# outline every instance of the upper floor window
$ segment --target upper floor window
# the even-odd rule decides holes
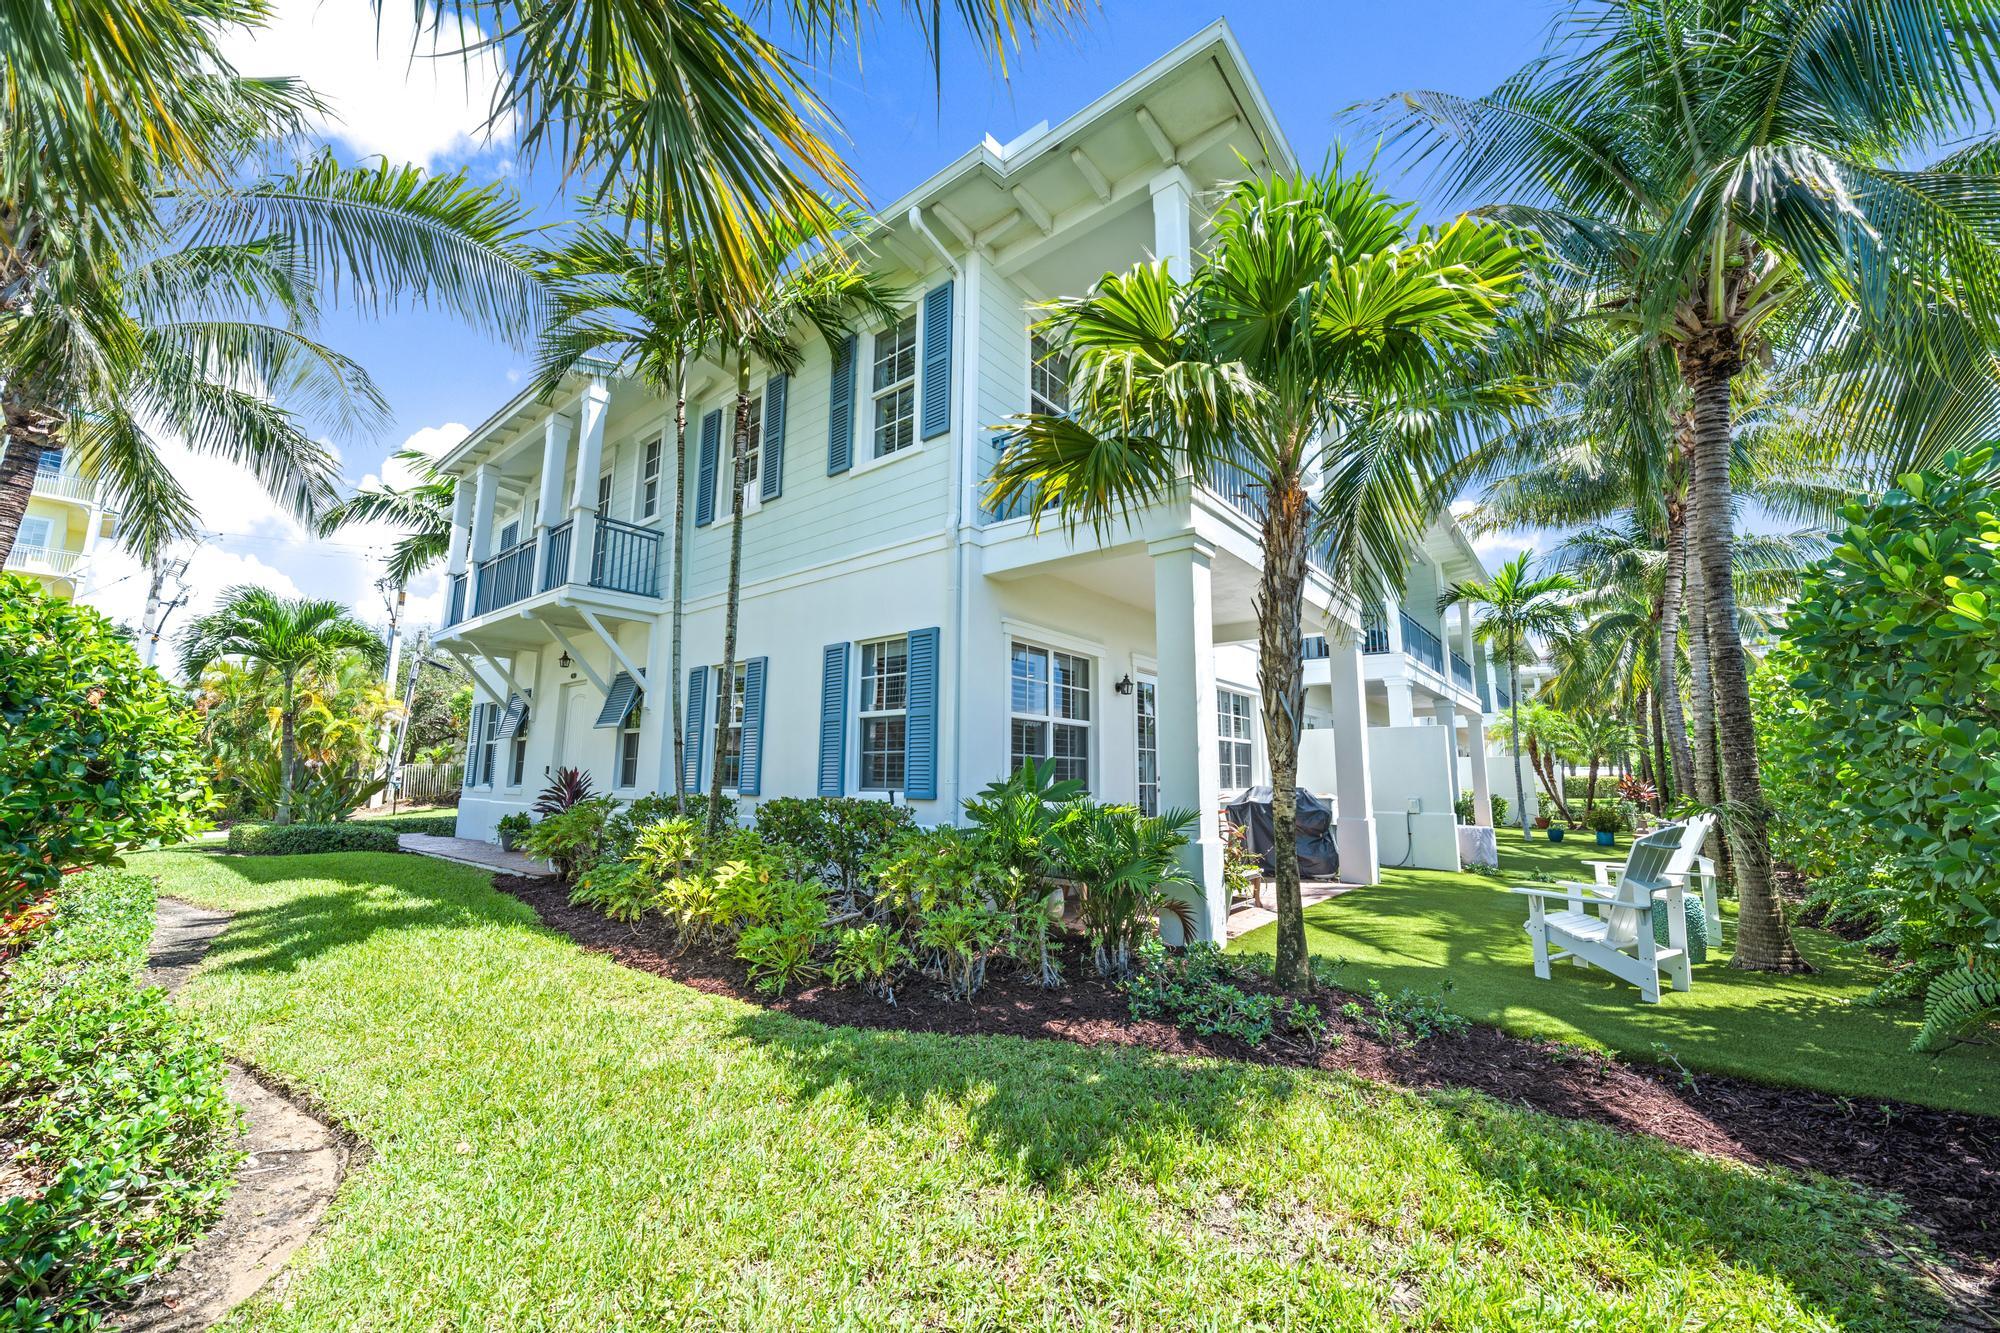
[[[866,791],[894,791],[903,789],[906,782],[906,741],[908,665],[908,641],[906,636],[861,644],[861,675],[859,697],[860,789]]]
[[[1037,330],[1030,337],[1030,379],[1029,410],[1034,413],[1050,415],[1065,415],[1070,409],[1069,388],[1070,365],[1067,353],[1043,333]]]
[[[1015,772],[1028,760],[1053,760],[1057,780],[1075,780],[1090,785],[1089,732],[1092,717],[1091,659],[1016,641],[1011,650],[1010,767]]]
[[[749,400],[741,470],[732,469],[731,475],[741,477],[746,488],[746,499],[759,493],[754,489],[758,483],[762,437],[763,397],[762,392],[752,395]]]
[[[643,457],[640,487],[643,519],[651,519],[659,513],[663,439],[654,439],[647,444]]]
[[[1223,790],[1232,791],[1250,787],[1252,778],[1252,696],[1220,687],[1217,692],[1219,783]]]
[[[733,684],[726,707],[717,709],[716,725],[723,741],[721,772],[723,787],[736,790],[740,782],[742,731],[744,715],[747,668],[745,663],[738,661],[733,667]],[[715,676],[720,677],[720,665],[714,668]]]
[[[503,526],[500,534],[499,549],[503,552],[510,550],[518,544],[521,524],[518,519]]]
[[[613,491],[613,472],[608,469],[601,474],[598,482],[597,513],[599,517],[610,517]]]
[[[914,310],[909,316],[876,336],[872,388],[874,407],[874,457],[885,457],[915,443],[915,429],[917,342],[917,322]]]

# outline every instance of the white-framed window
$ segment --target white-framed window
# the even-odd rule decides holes
[[[638,782],[641,728],[643,721],[643,706],[637,700],[627,713],[620,727],[617,752],[617,786],[626,789],[636,787]]]
[[[660,502],[662,458],[664,437],[648,441],[643,456],[640,485],[643,519],[650,519],[658,515]]]
[[[873,400],[873,457],[882,458],[915,444],[917,341],[917,319],[914,309],[907,318],[875,335],[871,389]]]
[[[612,502],[614,472],[608,469],[599,476],[597,498],[597,513],[599,517],[610,517]]]
[[[489,705],[485,711],[481,738],[480,785],[490,788],[495,785],[496,771],[498,726],[504,709],[497,705]]]
[[[1253,743],[1251,696],[1234,690],[1217,688],[1219,786],[1226,791],[1239,790],[1251,786]]]
[[[733,683],[727,707],[717,709],[716,727],[723,741],[721,772],[724,787],[734,791],[740,784],[742,733],[747,673],[746,663],[739,661],[733,667]],[[719,664],[711,668],[713,676],[719,677],[721,668]]]
[[[761,432],[764,401],[762,391],[749,398],[741,475],[744,480],[746,502],[753,501],[759,494],[759,472],[761,452]],[[730,480],[739,474],[734,465],[736,459],[732,456],[729,477],[722,482],[722,495],[728,500]],[[719,509],[726,505],[718,504]]]
[[[1041,331],[1033,331],[1030,338],[1029,410],[1034,413],[1064,416],[1070,409],[1069,388],[1070,366],[1068,353]]]
[[[905,788],[908,667],[908,637],[900,636],[861,644],[859,706],[860,770],[858,788],[864,791],[897,791]]]
[[[1160,779],[1159,768],[1157,682],[1155,678],[1142,676],[1135,681],[1137,748],[1137,807],[1146,816],[1157,816],[1160,808]]]
[[[525,773],[527,750],[527,730],[525,723],[517,730],[511,742],[508,786],[517,787],[522,785]]]
[[[17,543],[21,548],[46,549],[53,547],[54,522],[50,517],[43,515],[26,515],[20,521],[17,533]]]
[[[1015,640],[1011,648],[1010,769],[1016,772],[1027,760],[1054,760],[1057,780],[1074,780],[1090,786],[1090,730],[1093,714],[1090,658]]]

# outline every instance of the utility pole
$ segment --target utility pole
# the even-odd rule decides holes
[[[391,814],[395,813],[400,794],[402,779],[402,759],[413,710],[414,698],[421,670],[430,660],[429,630],[425,629],[419,632],[408,680],[404,691],[402,716],[396,727],[393,747],[388,760],[387,787]]]
[[[384,682],[385,692],[394,694],[399,666],[400,624],[406,605],[406,586],[385,578],[378,581],[376,586],[383,594],[388,607],[387,659]],[[385,719],[380,740],[379,747],[385,754],[389,751],[397,729],[391,720]],[[370,806],[378,807],[384,802],[385,794],[378,791],[370,800]],[[418,672],[413,668],[410,678],[413,686]],[[408,705],[406,699],[405,720]]]
[[[140,625],[142,662],[148,666],[154,665],[159,641],[170,615],[188,600],[191,589],[184,579],[192,557],[191,553],[176,559],[156,558],[152,564],[147,596]],[[167,582],[175,584],[172,600],[162,605],[162,598]]]

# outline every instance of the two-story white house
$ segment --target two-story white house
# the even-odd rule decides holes
[[[1202,933],[1224,933],[1218,814],[1226,797],[1265,778],[1254,651],[1258,539],[1225,480],[1201,481],[1107,535],[1071,534],[981,505],[1001,422],[1021,410],[1066,408],[1064,360],[1031,332],[1038,304],[1150,257],[1185,271],[1203,247],[1204,196],[1246,172],[1296,170],[1296,159],[1226,25],[1218,22],[1057,125],[1040,124],[1005,145],[988,138],[880,212],[872,255],[909,301],[893,324],[858,328],[836,347],[802,332],[796,372],[756,376],[735,679],[719,680],[730,522],[732,379],[715,365],[698,372],[689,400],[687,523],[674,527],[673,404],[612,373],[578,375],[550,400],[515,399],[441,460],[458,482],[447,624],[436,642],[471,669],[478,690],[459,825],[464,836],[491,837],[498,817],[529,806],[554,766],[578,765],[619,796],[709,787],[716,729],[726,734],[725,785],[747,808],[769,795],[864,795],[906,801],[924,823],[955,820],[963,800],[1030,759],[1050,759],[1102,799],[1204,811],[1193,852],[1204,886]],[[1311,705],[1331,736],[1320,785],[1339,793],[1367,793],[1374,667],[1362,614],[1316,572],[1307,587],[1308,623],[1318,633]],[[1375,810],[1364,797],[1339,802],[1343,879],[1371,881],[1379,863]],[[677,559],[685,577],[684,671],[670,680],[669,581]],[[1403,710],[1421,684],[1468,716],[1482,704],[1442,669],[1419,680],[1413,667]],[[684,705],[686,763],[674,772],[669,690]],[[1439,792],[1448,783],[1443,731],[1432,748]]]

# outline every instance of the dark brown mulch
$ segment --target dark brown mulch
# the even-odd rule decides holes
[[[1312,1052],[1248,1046],[1229,1038],[1196,1036],[1160,1020],[1132,1019],[1124,996],[1094,976],[1079,939],[1065,941],[1064,987],[1047,992],[1022,979],[996,972],[970,1004],[950,1001],[930,982],[908,986],[892,1007],[857,990],[812,987],[775,999],[749,987],[741,964],[728,954],[686,949],[657,921],[628,926],[571,904],[555,881],[495,875],[494,885],[531,905],[546,925],[626,966],[666,977],[705,993],[729,996],[830,1025],[954,1034],[1001,1034],[1344,1071],[1409,1089],[1470,1089],[1532,1109],[1654,1136],[1673,1145],[1756,1164],[1808,1169],[1897,1193],[1968,1279],[2000,1291],[2000,1120],[1903,1104],[1859,1103],[1828,1095],[1708,1075],[1684,1081],[1677,1072],[1630,1064],[1571,1046],[1519,1038],[1475,1024],[1467,1034],[1395,1048],[1324,1002],[1331,1031],[1343,1038]]]

